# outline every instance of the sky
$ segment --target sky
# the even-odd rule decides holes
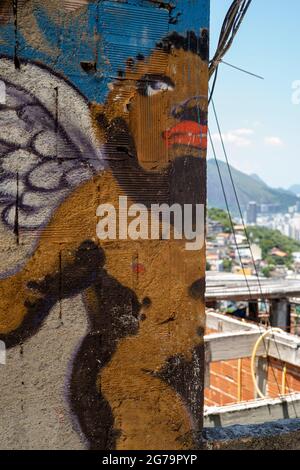
[[[264,77],[263,81],[230,68],[224,64],[220,64],[217,84],[214,93],[214,100],[230,163],[236,168],[248,174],[257,173],[269,186],[288,188],[294,184],[300,184],[300,90],[300,62],[300,0],[253,0],[246,17],[232,47],[224,58],[227,62]],[[214,54],[218,37],[223,20],[232,0],[211,0],[211,56]],[[209,125],[217,150],[217,157],[224,160],[213,115],[210,108]],[[213,157],[210,147],[207,158]]]

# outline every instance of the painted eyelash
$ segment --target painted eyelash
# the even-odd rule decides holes
[[[175,86],[173,82],[169,77],[162,75],[145,75],[144,77],[137,82],[137,89],[139,93],[143,96],[152,96],[162,91],[166,91],[170,89],[174,89]],[[165,85],[165,90],[162,88],[155,89],[155,84],[157,84],[160,83],[161,85]],[[153,91],[149,93],[149,89],[151,89],[151,87]]]

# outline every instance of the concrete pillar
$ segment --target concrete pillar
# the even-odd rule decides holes
[[[288,332],[290,329],[290,311],[291,313],[290,304],[288,299],[273,299],[271,302],[270,316],[270,320],[271,326],[280,328]]]
[[[0,109],[6,125],[0,127],[0,246],[0,339],[7,347],[6,365],[0,365],[0,430],[0,448],[79,449],[196,449],[201,435],[204,380],[203,336],[205,324],[205,248],[203,243],[206,191],[209,0],[145,1],[82,1],[77,12],[75,2],[56,0],[30,0],[25,2],[6,2],[5,16],[0,21],[0,81],[6,102]],[[183,213],[187,204],[200,216],[197,228],[199,239],[189,240],[196,219],[191,213]],[[155,211],[150,215],[151,204],[167,205],[163,227]],[[183,237],[173,236],[176,222],[176,235],[185,226]],[[176,217],[167,212],[171,206],[177,210]]]

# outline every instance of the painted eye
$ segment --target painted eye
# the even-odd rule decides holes
[[[169,85],[166,82],[162,81],[156,81],[154,82],[150,82],[146,87],[146,96],[151,96],[155,95],[160,92],[170,91],[174,89],[175,88]]]
[[[168,77],[161,75],[147,75],[140,79],[137,83],[137,87],[138,91],[141,95],[150,97],[162,92],[170,91],[174,90],[175,86],[172,80]]]

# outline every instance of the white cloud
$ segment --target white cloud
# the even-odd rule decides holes
[[[236,129],[236,130],[232,132],[237,135],[248,136],[253,135],[254,133],[253,129],[247,128],[239,128],[241,129]]]
[[[239,129],[233,130],[223,134],[222,135],[224,142],[233,145],[237,147],[245,147],[250,146],[252,142],[250,138],[254,133],[255,132],[251,129],[245,128],[241,128]],[[213,134],[212,137],[214,141],[218,141],[219,142],[221,140],[219,134]]]
[[[264,141],[266,145],[275,147],[279,147],[283,145],[283,141],[278,137],[274,136],[269,136],[264,139]]]

